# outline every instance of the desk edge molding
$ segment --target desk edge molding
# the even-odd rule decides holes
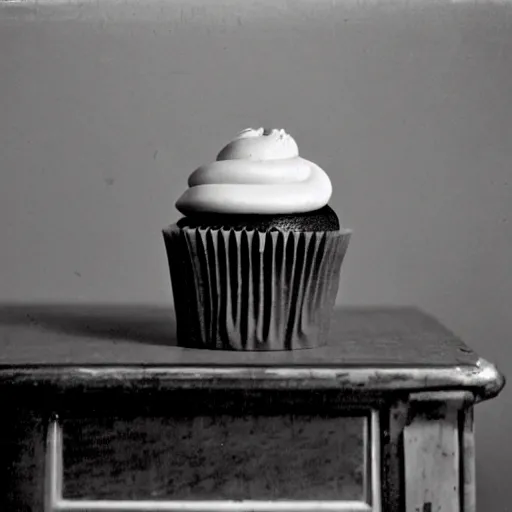
[[[369,392],[463,389],[472,390],[478,402],[498,396],[505,384],[505,379],[496,366],[484,359],[479,359],[475,366],[433,367],[367,367],[289,366],[191,366],[169,365],[161,366],[121,365],[117,366],[107,365],[16,366],[0,368],[0,387],[21,385],[37,382],[39,386],[52,386],[62,390],[85,386],[96,389],[131,388],[136,385],[140,390],[157,388],[161,390],[200,388],[215,389],[271,389],[294,390],[323,389]]]

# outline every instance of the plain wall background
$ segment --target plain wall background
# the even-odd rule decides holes
[[[179,217],[174,205],[193,169],[214,159],[219,149],[244,127],[283,127],[297,139],[301,154],[324,167],[333,181],[334,191],[331,204],[354,234],[344,265],[339,303],[362,304],[414,304],[439,318],[484,357],[497,363],[504,373],[512,376],[512,308],[512,4],[389,1],[385,2],[245,0],[176,1],[55,3],[0,2],[0,300],[10,302],[122,302],[171,304],[172,299],[161,228]],[[478,503],[481,511],[512,511],[511,461],[512,390],[509,386],[496,400],[477,406]]]

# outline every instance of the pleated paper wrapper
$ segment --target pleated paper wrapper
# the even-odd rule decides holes
[[[351,235],[351,231],[295,232],[222,229],[180,228],[175,224],[163,230],[163,234],[169,262],[176,316],[177,340],[179,346],[198,348],[249,351],[291,350],[317,347],[326,344],[332,312],[338,291],[340,271]]]

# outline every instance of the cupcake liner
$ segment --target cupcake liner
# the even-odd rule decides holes
[[[244,350],[290,350],[315,347],[325,344],[331,316],[338,290],[341,266],[351,235],[350,231],[304,232],[269,231],[264,233],[252,230],[181,228],[173,225],[163,231],[169,262],[176,315],[178,345],[182,346],[209,349]]]

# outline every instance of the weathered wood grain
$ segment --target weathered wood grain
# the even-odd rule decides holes
[[[117,418],[63,421],[64,459],[63,497],[69,499],[106,499],[239,500],[243,499],[262,500],[285,499],[310,500],[361,500],[365,494],[364,462],[365,458],[363,432],[366,418],[307,416],[203,416],[138,418],[128,421]]]
[[[381,472],[382,490],[382,508],[385,512],[404,511],[405,496],[404,491],[405,475],[404,460],[403,431],[406,423],[408,410],[408,404],[403,399],[392,403],[381,411],[381,429],[380,433],[381,439],[382,463],[380,468]]]
[[[476,463],[475,448],[474,417],[474,407],[469,407],[461,411],[461,420],[460,424],[461,432],[462,465],[463,495],[462,494],[464,512],[476,512],[476,472],[475,461]]]
[[[33,415],[30,410],[19,407],[12,407],[4,402],[0,424],[0,511],[5,512],[38,512],[43,510],[44,488],[44,463],[45,441],[45,422],[39,417]],[[6,402],[8,397],[3,397]]]
[[[461,484],[460,463],[461,457],[458,426],[459,422],[459,411],[466,397],[462,396],[456,402],[452,402],[453,395],[445,396],[441,392],[437,401],[434,393],[430,393],[410,406],[408,422],[404,429],[405,501],[405,512],[460,512],[462,504],[460,482]]]

